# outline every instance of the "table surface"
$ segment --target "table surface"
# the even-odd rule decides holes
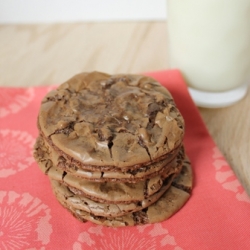
[[[107,22],[105,23],[76,23],[17,25],[0,25],[0,86],[23,87],[56,84],[63,82],[78,72],[96,70],[111,73],[138,73],[148,71],[168,69],[167,40],[167,24],[163,22]],[[213,109],[199,108],[200,113],[211,135],[250,196],[250,91],[248,91],[247,96],[242,100],[233,106],[225,108]]]

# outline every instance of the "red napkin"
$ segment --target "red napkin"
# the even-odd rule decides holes
[[[154,72],[145,74],[155,78],[170,90],[186,122],[186,133],[184,143],[194,171],[194,186],[191,197],[182,209],[173,216],[164,222],[148,225],[114,229],[87,223],[82,223],[77,220],[58,203],[53,194],[47,177],[42,174],[32,156],[32,149],[38,132],[36,126],[36,119],[41,99],[52,87],[18,88],[0,88],[0,249],[72,249],[76,250],[85,249],[127,249],[145,249],[149,250],[170,249],[178,250],[185,249],[192,250],[203,249],[250,249],[250,199],[244,190],[210,136],[197,110],[188,93],[185,83],[178,70],[168,71]]]

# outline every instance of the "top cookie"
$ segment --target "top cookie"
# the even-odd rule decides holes
[[[63,152],[83,164],[101,166],[114,166],[124,170],[134,165],[143,164],[156,161],[181,145],[184,133],[184,122],[180,113],[176,107],[172,97],[166,89],[153,79],[145,76],[135,75],[110,75],[98,72],[92,72],[79,74],[70,79],[51,92],[46,95],[42,102],[38,119],[38,126],[43,136],[47,138],[50,144],[58,150]]]

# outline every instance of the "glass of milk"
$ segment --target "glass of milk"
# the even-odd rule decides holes
[[[180,69],[187,83],[191,95],[198,106],[205,107],[224,107],[232,104],[243,98],[246,93],[250,79],[250,0],[167,0],[167,12],[169,56],[170,67]]]

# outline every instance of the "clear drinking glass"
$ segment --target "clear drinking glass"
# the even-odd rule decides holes
[[[250,0],[167,0],[167,12],[169,59],[170,67],[180,69],[187,83],[191,95],[198,106],[207,107],[222,107],[230,105],[238,101],[244,97],[247,91],[250,78]]]

